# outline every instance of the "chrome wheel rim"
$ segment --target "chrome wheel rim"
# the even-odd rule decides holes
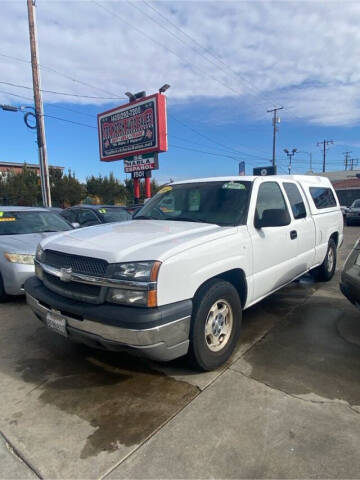
[[[334,256],[334,252],[332,248],[330,248],[328,252],[327,264],[328,272],[331,272],[333,268],[335,259]]]
[[[225,299],[220,299],[215,302],[210,309],[205,324],[205,341],[208,348],[213,352],[217,352],[223,349],[229,341],[233,328],[233,313],[230,305]]]

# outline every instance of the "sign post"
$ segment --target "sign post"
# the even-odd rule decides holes
[[[135,201],[137,203],[140,198],[140,178],[145,178],[145,189],[146,199],[151,197],[151,175],[133,175],[133,173],[158,169],[158,153],[167,151],[167,130],[166,107],[166,97],[160,93],[136,99],[126,104],[97,115],[98,128],[100,160],[107,162],[124,159],[124,173],[132,173]]]

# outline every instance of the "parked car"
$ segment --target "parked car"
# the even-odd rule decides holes
[[[353,202],[346,213],[346,224],[349,226],[360,222],[360,199],[358,199]]]
[[[346,206],[340,206],[340,208],[344,218],[346,218],[346,215],[349,210],[350,209]]]
[[[135,205],[131,205],[126,207],[127,211],[133,216],[142,208],[144,204],[137,204]]]
[[[60,232],[72,230],[72,227],[61,217],[57,214],[41,208],[0,206],[0,301],[4,301],[8,295],[19,295],[24,294],[23,285],[26,279],[34,275],[34,259],[36,248],[40,241],[55,232]]]
[[[86,227],[105,223],[120,222],[130,220],[133,216],[127,211],[126,207],[102,205],[80,205],[65,209],[60,214],[75,227]]]
[[[243,176],[192,180],[166,185],[136,214],[133,221],[115,225],[103,225],[95,228],[77,230],[42,241],[36,253],[36,275],[25,283],[28,303],[38,317],[51,329],[73,340],[112,350],[126,350],[155,359],[165,361],[188,354],[199,369],[208,370],[217,368],[231,356],[240,335],[242,311],[309,271],[313,271],[317,278],[324,281],[330,280],[335,273],[337,251],[343,240],[343,219],[335,191],[327,178],[306,176],[247,177]]]
[[[352,303],[356,306],[360,308],[360,239],[355,244],[351,252],[347,258],[341,273],[340,288],[345,297]]]

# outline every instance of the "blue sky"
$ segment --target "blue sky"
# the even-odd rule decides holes
[[[92,174],[113,172],[124,179],[122,162],[101,163],[99,159],[95,114],[121,104],[124,92],[144,89],[150,94],[166,82],[172,85],[168,93],[168,129],[169,151],[160,155],[160,169],[153,174],[161,183],[172,179],[236,174],[238,162],[244,160],[248,175],[254,166],[270,165],[272,150],[272,134],[271,115],[265,112],[275,105],[284,105],[279,126],[277,153],[279,173],[286,173],[288,163],[283,148],[313,153],[313,171],[321,171],[321,153],[316,143],[325,139],[335,140],[327,154],[328,170],[342,169],[345,150],[350,150],[353,158],[360,157],[360,138],[358,128],[360,109],[357,93],[360,79],[360,67],[356,54],[359,50],[360,36],[357,25],[360,20],[360,7],[357,2],[280,1],[222,2],[99,1],[95,2],[37,0],[40,59],[43,89],[67,94],[44,93],[45,113],[64,120],[45,117],[49,163],[73,169],[81,180]],[[7,19],[0,34],[0,83],[0,100],[2,104],[31,105],[31,82],[25,1],[2,1],[2,17]],[[34,132],[26,128],[21,114],[0,111],[0,160],[38,162]],[[293,174],[309,170],[309,154],[300,152],[293,158]],[[82,98],[81,95],[95,97],[119,97],[110,101],[99,98]],[[62,120],[82,123],[77,125]]]

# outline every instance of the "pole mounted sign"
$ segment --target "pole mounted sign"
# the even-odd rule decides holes
[[[113,161],[122,159],[126,159],[131,156],[132,160],[136,161],[136,156],[152,153],[163,152],[167,151],[166,97],[159,93],[147,97],[143,97],[135,101],[102,113],[98,114],[98,129],[100,157],[101,161]],[[126,170],[126,163],[125,165],[125,171],[131,172],[136,170]]]
[[[158,154],[157,153],[153,154],[147,154],[130,157],[124,159],[124,169],[125,173],[129,173],[142,171],[158,169]]]

